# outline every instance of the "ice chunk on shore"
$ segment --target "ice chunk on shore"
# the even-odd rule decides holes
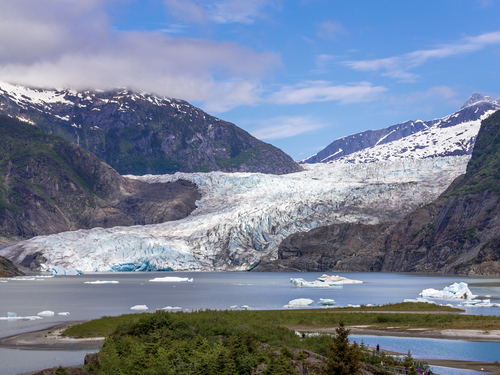
[[[118,281],[103,281],[97,280],[95,281],[87,281],[83,283],[86,284],[91,284],[95,285],[102,284],[117,284],[120,282]]]
[[[349,279],[338,275],[334,275],[328,276],[330,275],[323,274],[322,276],[318,277],[318,280],[322,281],[329,284],[334,284],[340,282],[342,282],[342,284],[354,284],[363,283],[363,282],[359,280]]]
[[[136,305],[130,308],[132,310],[148,310],[148,307],[145,305]]]
[[[84,273],[83,272],[74,268],[71,268],[67,269],[63,267],[59,266],[53,266],[52,268],[51,266],[51,271],[52,275],[65,276],[74,276],[81,275]]]
[[[335,304],[335,303],[334,299],[326,299],[320,298],[320,301],[317,303],[323,306],[330,306]]]
[[[148,281],[150,282],[193,282],[193,278],[171,277],[164,277],[162,278],[155,278]]]
[[[40,312],[36,315],[41,316],[53,316],[55,315],[54,311],[46,310],[41,312]]]
[[[468,287],[468,283],[461,282],[459,283],[455,283],[449,286],[444,288],[442,291],[431,288],[423,290],[420,294],[421,297],[426,298],[449,299],[468,299],[468,300],[476,298],[477,296],[472,294],[472,293]]]
[[[315,300],[304,298],[298,298],[300,299],[296,299],[289,301],[288,305],[282,306],[285,307],[302,307],[307,306],[315,302],[313,301]]]
[[[71,314],[68,312],[59,312],[58,315],[61,316],[68,316]]]

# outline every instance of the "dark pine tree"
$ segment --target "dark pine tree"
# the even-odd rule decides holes
[[[329,347],[327,363],[325,367],[325,374],[330,375],[360,375],[360,363],[359,348],[354,345],[350,345],[348,337],[350,330],[345,328],[343,322],[340,322],[339,326],[336,330],[336,335]]]

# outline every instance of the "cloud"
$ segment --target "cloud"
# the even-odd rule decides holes
[[[288,117],[284,116],[282,117],[278,117],[266,120],[260,122],[261,128],[260,128],[250,133],[258,139],[273,140],[287,138],[310,132],[324,127],[326,125],[310,117],[306,116]]]
[[[209,2],[202,0],[164,0],[165,5],[172,15],[188,22],[201,23],[213,22],[219,24],[237,23],[248,24],[253,24],[257,18],[263,18],[266,16],[264,9],[269,6],[278,5],[278,0],[222,0],[213,2]]]
[[[96,88],[106,89],[125,86],[158,94],[202,103],[203,108],[214,111],[224,111],[242,104],[252,104],[259,100],[261,89],[260,79],[281,63],[278,55],[271,53],[260,53],[232,42],[219,42],[172,36],[162,32],[117,31],[113,29],[105,9],[105,1],[91,0],[82,1],[73,0],[4,0],[0,14],[0,81],[43,87],[69,87],[77,89]]]
[[[433,49],[415,51],[403,55],[374,60],[352,61],[343,61],[344,65],[358,71],[382,71],[382,75],[401,80],[402,81],[415,81],[418,76],[408,71],[421,65],[432,59],[441,59],[453,56],[467,54],[478,51],[485,48],[490,45],[500,44],[500,31],[482,34],[478,36],[463,38],[459,43],[440,45]]]
[[[284,86],[278,91],[270,95],[268,101],[279,104],[302,104],[314,102],[339,101],[341,104],[365,102],[376,100],[383,92],[388,90],[382,86],[372,86],[372,84],[367,82],[361,82],[354,85],[334,85],[330,82],[326,81],[305,81],[293,86]]]
[[[336,40],[339,34],[344,34],[346,31],[342,24],[340,22],[336,21],[327,21],[322,23],[318,26],[318,28],[317,35],[325,39]]]

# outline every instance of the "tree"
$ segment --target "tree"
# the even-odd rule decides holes
[[[327,353],[328,355],[327,363],[325,367],[325,373],[328,375],[360,375],[360,363],[359,348],[354,345],[350,345],[348,337],[350,330],[345,328],[343,322],[340,322],[339,326],[336,330],[336,335],[330,345]]]

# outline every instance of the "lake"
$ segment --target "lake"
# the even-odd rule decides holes
[[[400,302],[408,298],[416,298],[423,289],[430,288],[441,289],[455,282],[464,281],[478,298],[488,298],[493,303],[500,303],[500,278],[488,278],[456,276],[439,276],[424,274],[378,273],[339,273],[344,277],[361,280],[365,283],[347,285],[337,288],[291,288],[289,280],[298,276],[312,282],[322,273],[268,273],[234,272],[149,272],[145,273],[94,273],[77,276],[60,276],[29,281],[10,280],[0,284],[0,317],[6,317],[8,312],[15,312],[19,316],[33,316],[44,310],[55,311],[55,316],[32,321],[0,321],[0,338],[24,332],[46,328],[65,321],[85,320],[134,312],[130,308],[136,305],[147,305],[150,312],[167,306],[178,307],[188,311],[195,309],[221,309],[240,308],[244,305],[251,309],[281,309],[291,300],[299,298],[309,298],[317,302],[321,298],[335,299],[337,306],[364,304],[383,304]],[[83,359],[75,362],[74,353],[66,355],[58,351],[57,355],[49,353],[47,362],[39,360],[30,364],[23,361],[6,371],[3,365],[0,375],[10,375],[45,367],[39,363],[47,363],[47,367],[54,367],[54,358],[60,358],[62,365],[82,363]],[[176,276],[193,278],[194,282],[174,283],[158,283],[148,282],[154,277]],[[466,308],[467,313],[495,315],[500,315],[500,308],[496,307]],[[13,350],[0,349],[0,363],[12,362]],[[120,283],[95,285],[83,283],[96,280],[115,281]],[[459,301],[435,300],[440,303],[457,305]],[[70,316],[58,316],[57,312],[69,312]],[[443,344],[441,352],[446,353],[447,344]],[[29,351],[17,351],[22,356]],[[39,354],[46,351],[37,351],[37,356],[44,357]],[[319,307],[315,303],[308,308]],[[440,351],[435,349],[434,354],[439,355]]]

